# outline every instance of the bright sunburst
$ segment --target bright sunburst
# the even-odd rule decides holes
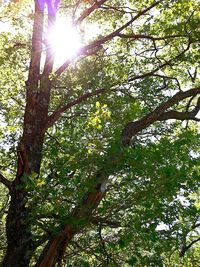
[[[80,36],[77,31],[72,25],[68,19],[60,17],[61,18],[57,18],[56,24],[54,25],[49,34],[48,39],[52,47],[53,52],[55,57],[55,63],[57,64],[61,64],[68,59],[69,59],[76,55],[76,54],[81,46],[81,40]]]

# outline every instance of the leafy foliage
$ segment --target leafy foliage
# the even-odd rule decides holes
[[[199,106],[197,98],[198,93],[181,99],[162,112],[158,118],[140,129],[132,136],[129,144],[124,147],[122,140],[124,130],[130,122],[139,122],[149,114],[153,117],[153,111],[169,101],[178,92],[185,92],[192,88],[199,91],[199,31],[200,13],[198,0],[182,1],[139,1],[104,1],[82,20],[83,13],[95,3],[91,1],[66,1],[61,1],[60,14],[70,16],[82,36],[83,46],[91,45],[85,53],[81,54],[71,61],[68,67],[58,75],[59,67],[55,66],[48,74],[47,80],[51,82],[51,93],[46,127],[39,172],[24,173],[16,190],[25,190],[24,206],[29,211],[27,219],[34,246],[30,266],[34,266],[47,242],[60,234],[66,225],[72,225],[75,233],[69,242],[62,260],[63,266],[196,266],[200,263],[198,242],[199,238],[199,132],[197,123]],[[31,55],[31,25],[34,20],[32,1],[23,0],[6,2],[1,8],[2,14],[0,25],[7,24],[12,31],[0,31],[0,138],[0,165],[1,173],[10,181],[15,181],[19,163],[17,147],[25,131],[25,122],[23,118],[28,100],[28,71],[30,75],[29,59]],[[6,218],[9,208],[9,193],[0,185],[1,194],[0,201],[0,234],[2,242],[1,258],[5,257],[7,240],[5,230]],[[91,204],[84,209],[87,193],[96,194],[97,184],[106,194],[94,209]],[[183,115],[193,111],[197,112],[191,117],[179,118],[171,116],[171,111],[179,112]],[[42,43],[41,65],[48,55]],[[93,22],[97,33],[88,34]],[[44,43],[47,25],[46,20],[42,34]],[[41,66],[40,74],[45,80],[44,65]],[[132,20],[122,31],[115,31]],[[81,213],[75,218],[76,211]],[[111,33],[117,33],[107,38]],[[41,87],[42,77],[39,82]]]

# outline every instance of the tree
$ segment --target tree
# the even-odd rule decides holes
[[[184,256],[189,251],[197,256],[197,243],[199,239],[194,233],[199,224],[198,217],[198,141],[197,121],[200,106],[199,67],[199,31],[200,13],[198,0],[184,1],[112,1],[108,0],[88,1],[34,1],[34,12],[33,1],[24,0],[8,3],[3,6],[1,20],[9,19],[10,25],[15,25],[15,33],[2,32],[0,37],[1,51],[1,117],[2,122],[1,135],[1,171],[0,180],[2,184],[2,223],[6,225],[6,239],[3,233],[3,266],[9,267],[38,266],[95,266],[162,266],[169,263],[174,252]],[[56,21],[58,14],[70,16],[74,26],[79,30],[82,37],[82,46],[75,55],[58,66],[48,35]],[[102,30],[93,37],[86,32],[93,22]]]

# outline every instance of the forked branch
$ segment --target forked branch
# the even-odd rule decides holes
[[[181,120],[189,120],[200,121],[200,119],[196,117],[195,117],[198,113],[200,109],[200,97],[197,102],[197,104],[193,110],[189,112],[189,111],[184,112],[180,112],[173,110],[171,110],[162,114],[159,118],[160,121],[172,119]]]
[[[165,113],[166,110],[174,105],[187,98],[193,96],[200,94],[200,87],[198,88],[191,89],[187,91],[184,91],[186,92],[181,91],[177,93],[171,98],[167,101],[162,104],[153,111],[141,119],[133,122],[129,122],[125,127],[122,132],[122,144],[125,146],[130,145],[131,139],[139,132],[146,128],[152,124],[156,121],[161,120],[165,120],[175,118],[173,119],[183,118],[184,114],[186,120],[191,115],[191,112],[186,112],[186,114],[183,113],[181,114],[176,111],[174,112],[170,111]],[[199,108],[199,101],[200,103],[199,99],[198,102],[197,106],[194,110],[195,116],[197,111],[198,112]]]

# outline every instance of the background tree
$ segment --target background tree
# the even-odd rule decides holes
[[[200,13],[198,0],[184,1],[114,1],[107,0],[91,1],[36,1],[21,0],[3,4],[1,10],[1,25],[12,27],[12,31],[2,30],[0,35],[1,117],[1,149],[1,211],[2,265],[7,267],[40,266],[141,266],[198,266],[198,211],[199,145],[197,125],[200,102],[198,97],[200,93],[199,80],[199,33]],[[59,16],[69,17],[81,38],[81,46],[76,53],[65,58],[65,48],[62,52],[62,63],[58,58],[52,40],[49,36]],[[71,37],[68,31],[63,30],[63,43],[65,34],[70,42]]]

